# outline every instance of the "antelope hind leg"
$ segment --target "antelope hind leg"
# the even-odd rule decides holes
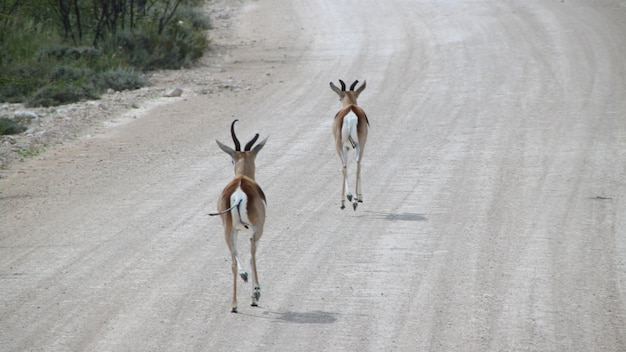
[[[350,191],[348,179],[348,172],[347,168],[348,164],[348,156],[347,154],[348,150],[347,146],[342,149],[342,168],[343,180],[341,200],[341,209],[345,209],[345,199],[347,198],[349,202],[352,202],[353,196]]]
[[[252,283],[251,306],[258,307],[258,302],[261,296],[256,263],[256,254],[257,242],[260,237],[262,233],[255,233],[251,238],[251,256],[250,260],[252,276]]]
[[[357,191],[356,199],[359,203],[363,203],[363,198],[361,188],[361,169],[360,160],[357,160],[357,166],[356,185],[356,193]],[[356,210],[356,205],[354,205],[354,206]]]

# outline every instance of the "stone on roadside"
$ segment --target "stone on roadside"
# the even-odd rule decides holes
[[[179,97],[182,95],[183,91],[181,88],[174,88],[167,91],[164,96],[167,97]]]
[[[38,116],[35,112],[24,110],[18,110],[13,113],[14,117],[19,118],[37,118]]]

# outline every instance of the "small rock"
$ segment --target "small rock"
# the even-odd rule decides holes
[[[15,118],[37,118],[38,116],[35,112],[24,110],[18,110],[13,113]]]
[[[178,88],[174,88],[166,92],[164,96],[167,97],[179,97],[182,95],[183,91],[182,89]]]
[[[66,114],[74,111],[77,109],[73,106],[72,106],[65,108],[61,108],[57,110],[57,113],[62,114]]]

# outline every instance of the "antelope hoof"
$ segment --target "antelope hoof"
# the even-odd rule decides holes
[[[248,273],[246,272],[242,272],[241,271],[240,276],[243,280],[243,281],[247,283],[248,281]]]
[[[251,306],[255,306],[254,307],[258,306],[258,301],[260,298],[260,287],[258,286],[256,286],[253,292],[252,297],[252,301]]]
[[[353,210],[356,211],[358,204],[359,203],[355,201],[354,203],[353,201]]]
[[[238,313],[237,307],[235,306],[231,308],[231,313]]]
[[[351,203],[352,199],[352,194],[347,194],[347,196],[346,196],[349,202],[350,201]]]

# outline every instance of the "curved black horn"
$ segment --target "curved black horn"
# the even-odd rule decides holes
[[[235,123],[239,120],[236,119],[232,122],[231,127],[231,134],[233,141],[235,145],[235,150],[237,151],[241,151],[241,148],[240,143],[235,134],[234,127]]]
[[[355,80],[353,84],[350,86],[350,90],[353,91],[354,91],[354,90],[356,86],[359,81],[357,80]]]
[[[340,90],[345,91],[346,87],[345,83],[340,79],[339,80],[339,81],[341,85],[342,89]]]
[[[258,132],[254,137],[254,138],[249,141],[246,145],[244,149],[244,151],[249,151],[252,147],[255,142],[256,142],[259,137],[259,136]]]

